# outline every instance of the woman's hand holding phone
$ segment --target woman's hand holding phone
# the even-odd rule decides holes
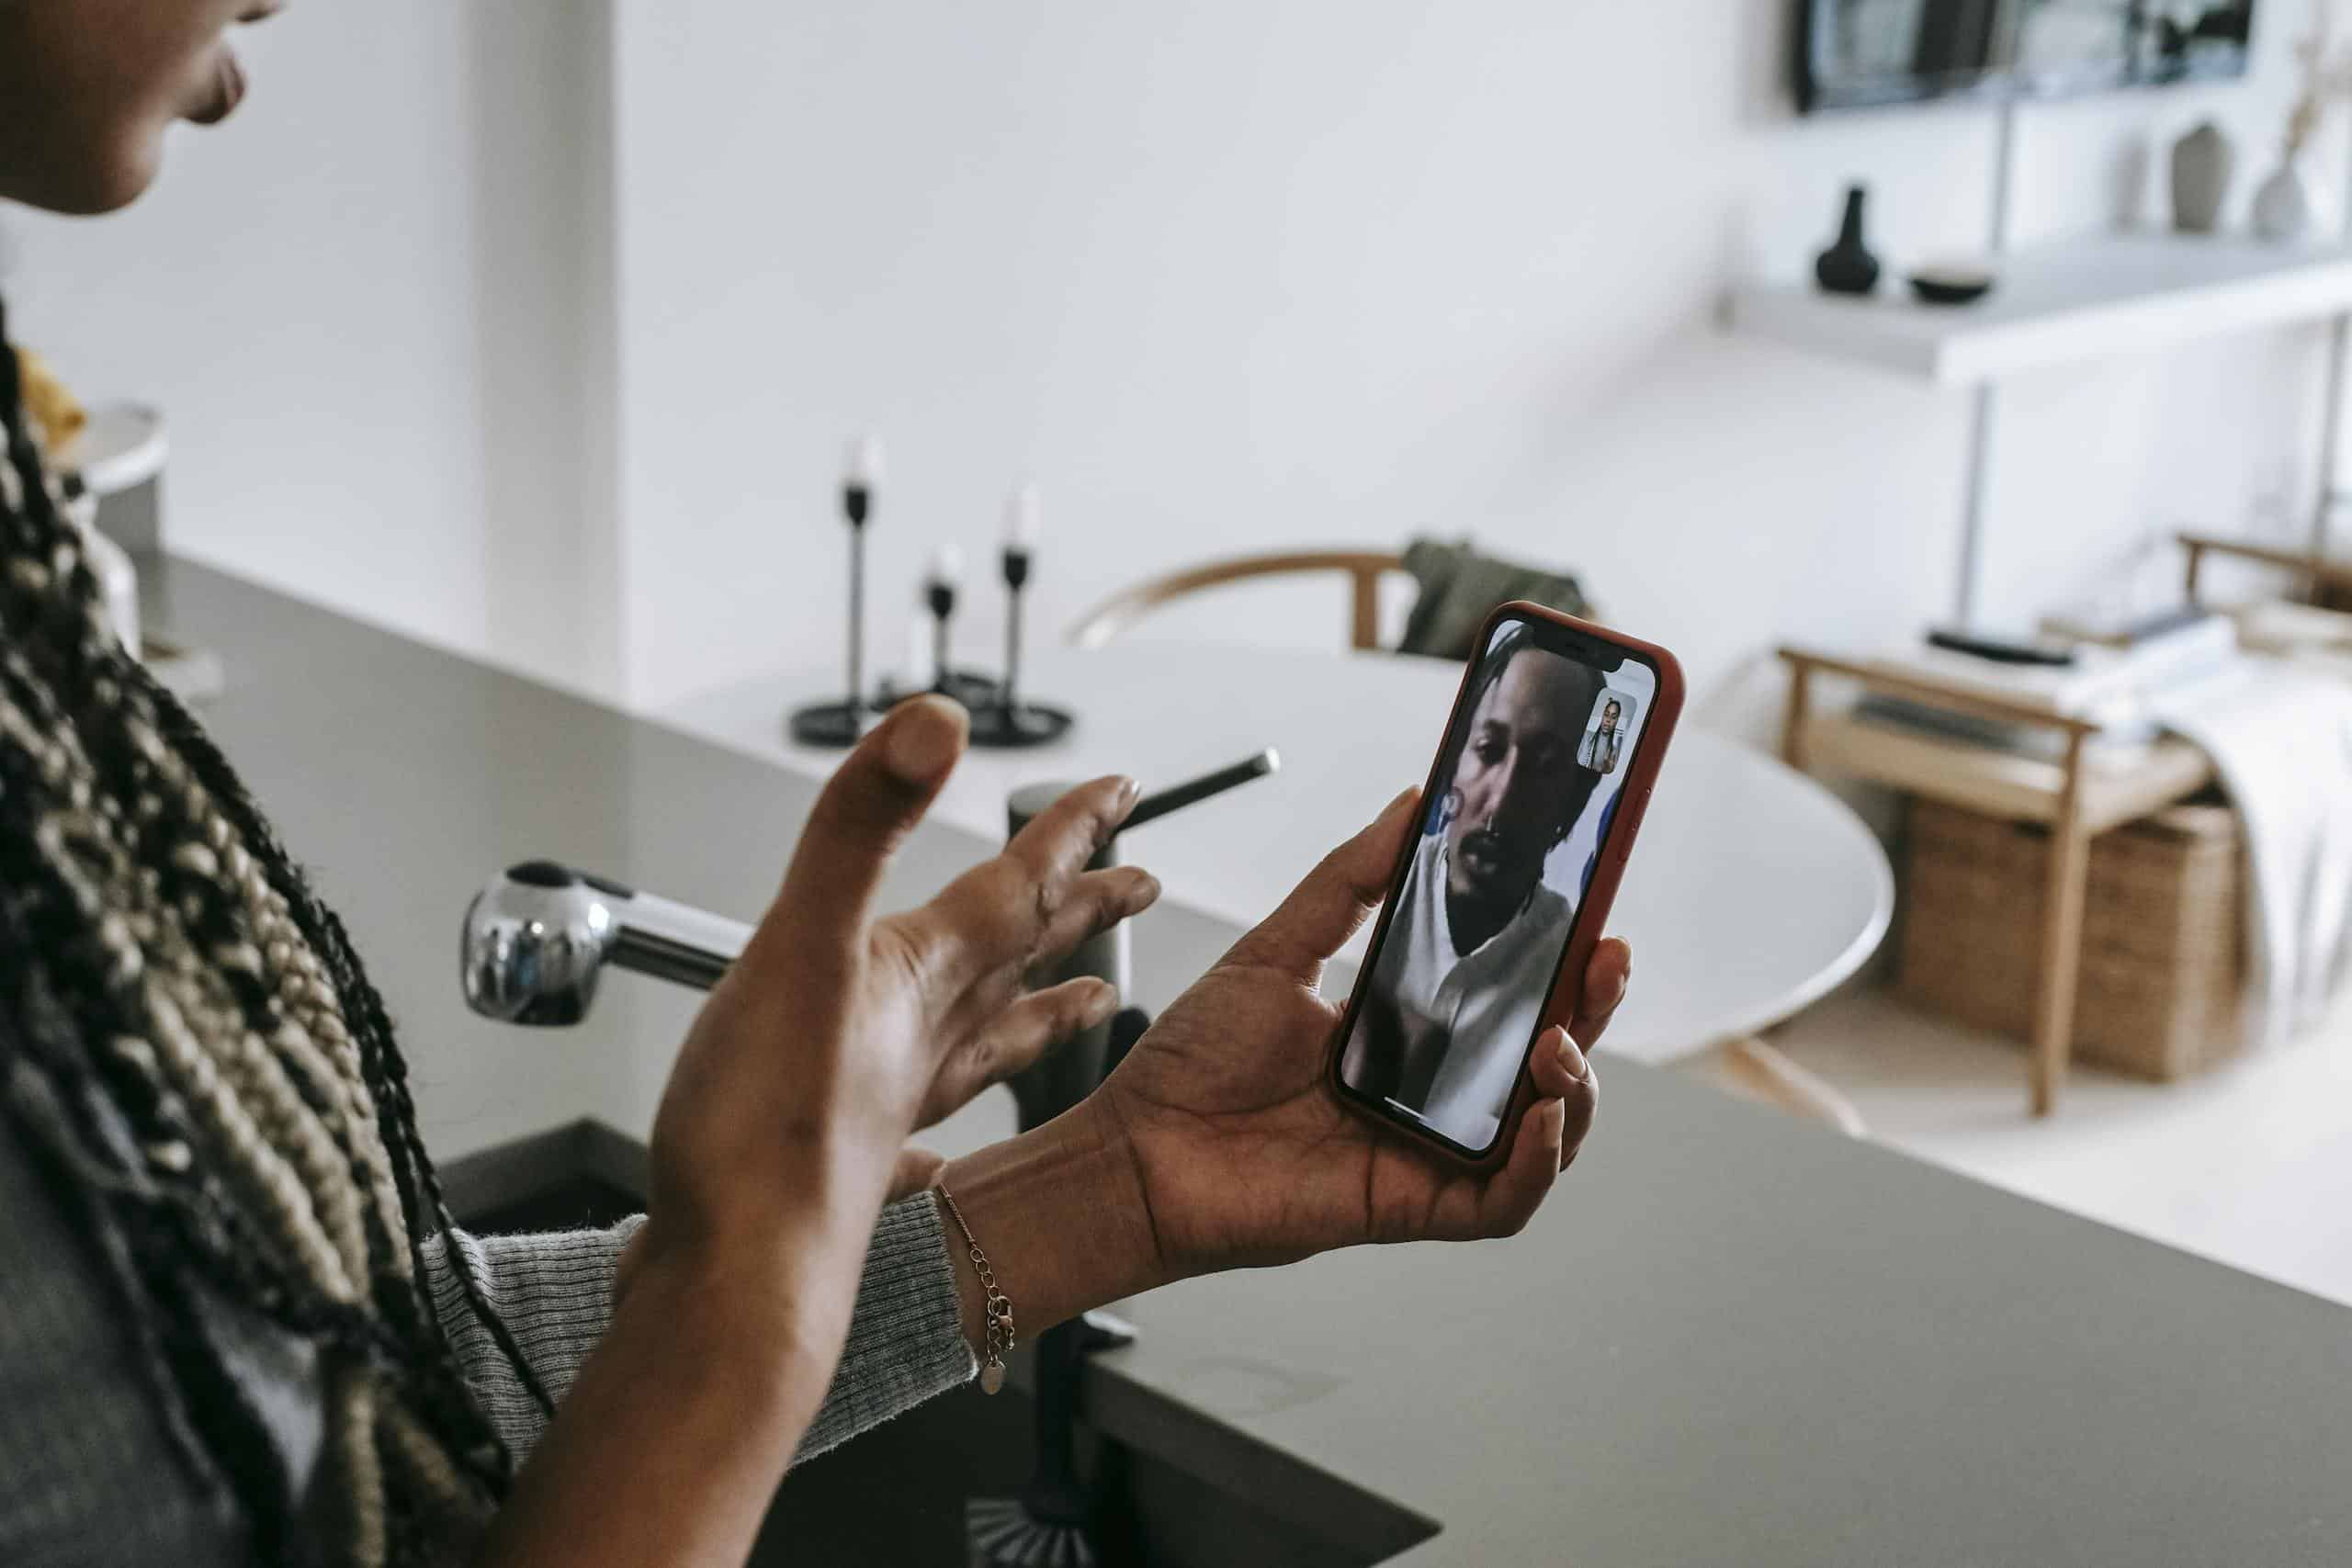
[[[1382,900],[1419,810],[1419,792],[1407,791],[1370,826],[1325,859],[1283,904],[1170,1007],[1095,1095],[1044,1128],[951,1163],[945,1179],[1004,1280],[1017,1280],[1023,1322],[1045,1326],[1091,1307],[1195,1274],[1278,1263],[1358,1244],[1508,1235],[1525,1226],[1581,1145],[1597,1106],[1598,1084],[1582,1050],[1598,1041],[1626,990],[1631,950],[1615,939],[1600,943],[1586,971],[1571,1028],[1548,1031],[1532,1055],[1535,1096],[1503,1164],[1483,1174],[1446,1161],[1341,1105],[1327,1068],[1344,1006],[1318,990],[1324,965]],[[978,1325],[978,1297],[962,1279],[967,1333]]]
[[[1163,1278],[1280,1263],[1345,1246],[1426,1239],[1469,1239],[1514,1234],[1528,1223],[1592,1124],[1598,1085],[1583,1050],[1599,1039],[1624,993],[1631,951],[1620,940],[1601,942],[1588,967],[1573,1028],[1548,1032],[1532,1056],[1536,1095],[1504,1163],[1486,1175],[1450,1166],[1344,1109],[1329,1088],[1327,1055],[1345,1002],[1320,995],[1322,968],[1384,898],[1420,807],[1418,789],[1398,797],[1376,821],[1329,855],[1270,919],[1250,932],[1166,1011],[1086,1107],[1111,1122],[1132,1161]]]

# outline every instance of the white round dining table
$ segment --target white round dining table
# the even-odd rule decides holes
[[[1125,858],[1155,872],[1168,897],[1238,924],[1260,920],[1328,851],[1373,818],[1401,788],[1422,783],[1463,672],[1457,664],[1395,655],[1130,640],[1094,650],[1043,649],[1024,675],[1026,690],[1079,716],[1069,737],[1035,750],[970,752],[932,813],[984,836],[1003,834],[1006,795],[1023,784],[1132,773],[1148,795],[1271,746],[1280,753],[1278,773],[1141,828],[1122,842]],[[1609,924],[1634,944],[1637,979],[1608,1034],[1607,1053],[1655,1063],[1669,1062],[1785,1021],[1854,974],[1883,939],[1894,907],[1893,874],[1877,837],[1832,793],[1773,758],[1685,722],[1670,749]],[[652,716],[697,736],[818,777],[831,772],[840,753],[795,744],[785,732],[786,713],[828,694],[819,678],[774,674],[697,694]],[[1362,932],[1341,956],[1361,958]]]

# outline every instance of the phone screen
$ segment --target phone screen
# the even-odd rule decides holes
[[[1637,655],[1541,621],[1504,619],[1477,660],[1442,743],[1404,877],[1364,967],[1339,1071],[1343,1086],[1391,1117],[1417,1125],[1475,1156],[1492,1149],[1527,1055],[1532,1046],[1593,875],[1611,842],[1620,798],[1659,684],[1656,671]]]

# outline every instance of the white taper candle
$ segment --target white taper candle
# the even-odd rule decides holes
[[[1005,513],[1004,545],[1009,548],[1029,552],[1035,547],[1042,531],[1043,517],[1041,490],[1035,481],[1024,481],[1014,491],[1008,502]]]
[[[885,468],[885,453],[883,444],[877,436],[868,434],[858,437],[850,444],[845,454],[842,480],[844,487],[870,491],[877,489],[882,480]]]

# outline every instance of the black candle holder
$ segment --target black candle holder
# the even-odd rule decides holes
[[[788,729],[793,740],[807,745],[842,749],[854,745],[865,731],[868,709],[864,698],[864,661],[865,525],[872,511],[873,492],[866,476],[854,472],[842,487],[842,512],[850,531],[848,625],[845,697],[840,701],[813,704],[796,710],[789,717]]]
[[[887,678],[878,683],[872,710],[883,712],[915,694],[941,694],[976,713],[995,702],[1000,682],[979,671],[955,669],[951,662],[951,626],[958,601],[955,567],[946,560],[953,550],[943,549],[943,563],[934,566],[923,583],[920,601],[933,617],[933,680],[927,687],[902,689]]]
[[[843,516],[850,525],[849,618],[846,694],[842,700],[813,704],[794,711],[788,721],[789,734],[799,744],[831,748],[852,747],[876,716],[913,695],[935,693],[963,705],[970,716],[970,743],[977,748],[1012,750],[1046,746],[1070,732],[1076,718],[1068,709],[1027,700],[1020,693],[1024,614],[1023,591],[1030,578],[1036,499],[1034,488],[1024,488],[1015,498],[1016,523],[1001,555],[1001,573],[1008,593],[1004,672],[1001,678],[978,670],[952,668],[949,658],[950,630],[957,596],[952,568],[936,570],[925,581],[922,602],[933,617],[933,680],[927,687],[904,689],[886,676],[876,683],[869,697],[864,676],[865,525],[875,509],[871,476],[879,459],[871,446],[859,446],[842,491]]]
[[[1003,677],[982,705],[971,705],[970,740],[973,746],[987,749],[1026,749],[1048,744],[1069,733],[1076,720],[1063,708],[1023,701],[1019,687],[1023,626],[1023,591],[1031,575],[1032,557],[1026,545],[1008,544],[1001,552],[1002,578],[1007,589],[1006,644]]]

